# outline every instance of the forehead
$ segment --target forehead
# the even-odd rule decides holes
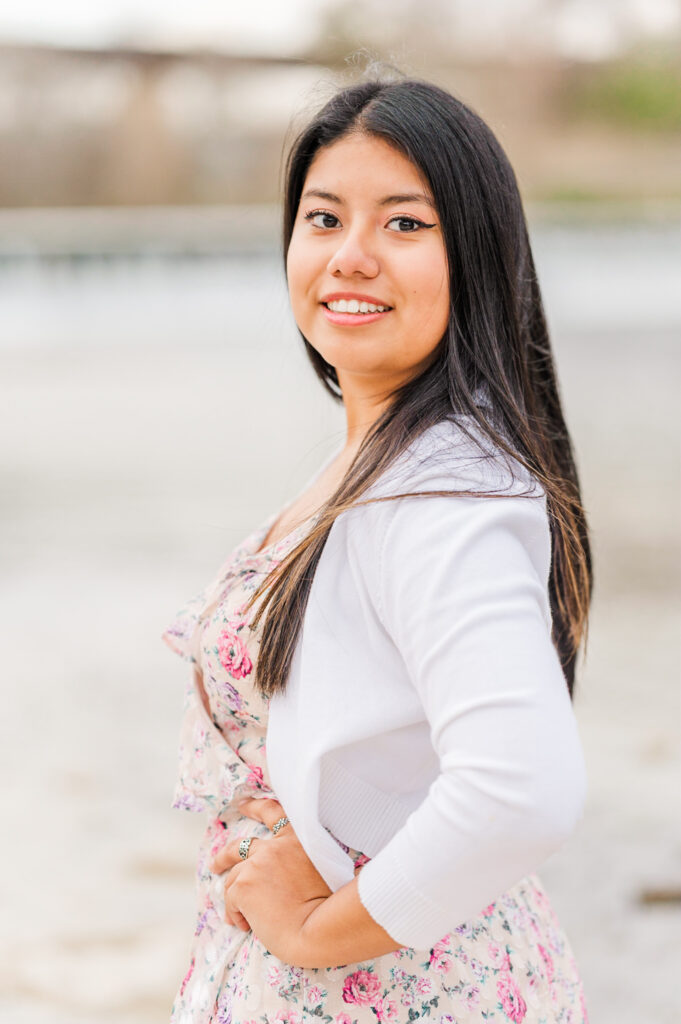
[[[322,188],[346,196],[376,197],[388,193],[401,193],[414,190],[424,192],[432,198],[431,192],[420,171],[405,155],[385,140],[375,136],[354,133],[321,148],[315,156],[307,172],[304,188]]]

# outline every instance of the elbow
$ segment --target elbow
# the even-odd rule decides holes
[[[581,747],[577,743],[569,756],[564,756],[548,770],[543,766],[537,771],[531,797],[527,809],[531,819],[530,827],[539,845],[544,848],[545,857],[558,850],[573,834],[584,813],[588,786],[586,767]]]
[[[536,744],[522,766],[518,765],[506,775],[505,785],[492,786],[488,776],[486,788],[488,796],[495,796],[496,812],[492,814],[491,823],[495,841],[502,844],[507,851],[514,850],[520,860],[536,867],[560,848],[573,834],[584,813],[587,790],[587,774],[580,743],[576,741],[568,744],[558,744],[550,751],[547,744]]]

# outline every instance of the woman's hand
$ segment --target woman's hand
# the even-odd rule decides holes
[[[294,964],[305,955],[301,947],[303,924],[312,912],[333,893],[312,863],[298,840],[292,825],[288,822],[274,836],[253,838],[246,861],[239,856],[239,840],[228,843],[216,856],[210,866],[215,873],[228,872],[225,883],[225,915],[227,922],[247,931],[251,929],[269,952],[288,963]],[[252,798],[237,805],[244,816],[264,823],[270,830],[285,813],[279,801],[267,798]]]

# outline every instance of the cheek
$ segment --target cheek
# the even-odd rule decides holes
[[[319,268],[320,258],[317,248],[299,235],[298,231],[294,229],[288,251],[286,264],[288,277],[294,281],[298,289],[309,288],[313,282]]]
[[[410,282],[412,293],[416,293],[423,298],[424,302],[439,302],[442,293],[448,291],[448,264],[445,250],[439,239],[433,239],[432,243],[414,248],[414,252],[405,254],[405,259],[400,261],[399,272],[401,277],[407,277]]]
[[[304,246],[299,246],[293,238],[287,256],[286,264],[288,289],[292,309],[297,320],[310,309],[311,297],[314,293],[314,283],[316,276],[314,264]]]
[[[420,319],[432,326],[433,330],[442,334],[449,318],[450,296],[447,266],[439,256],[435,255],[431,260],[425,261],[419,266],[418,271],[412,274],[412,293],[414,300],[414,311],[418,310],[418,314]]]

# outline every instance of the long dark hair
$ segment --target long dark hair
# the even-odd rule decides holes
[[[447,328],[428,367],[393,393],[388,407],[368,431],[339,487],[323,506],[314,526],[259,586],[248,605],[262,599],[253,619],[254,627],[265,614],[256,671],[256,685],[265,698],[285,689],[314,573],[334,520],[345,510],[362,502],[362,495],[422,431],[443,420],[468,416],[492,445],[518,460],[544,486],[552,538],[552,563],[549,584],[554,640],[569,691],[573,695],[577,653],[586,636],[592,581],[589,538],[571,442],[559,398],[554,362],[520,194],[513,170],[494,134],[479,116],[451,94],[428,82],[408,78],[399,80],[372,79],[339,90],[295,139],[286,163],[283,243],[286,257],[306,175],[317,152],[354,131],[383,139],[407,157],[428,181],[438,211],[449,264],[450,314]],[[306,352],[322,384],[338,400],[343,401],[336,372],[303,336]],[[479,405],[475,395],[481,387],[489,395],[490,406]],[[469,494],[481,492],[441,491],[426,494]]]

